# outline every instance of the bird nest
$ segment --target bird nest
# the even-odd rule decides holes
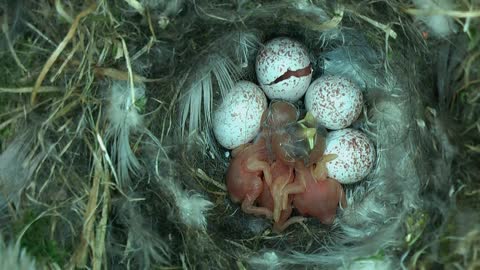
[[[51,268],[178,269],[183,268],[238,269],[304,266],[338,269],[407,268],[460,267],[473,269],[480,264],[476,252],[479,246],[478,207],[479,99],[478,8],[466,1],[456,4],[445,1],[416,0],[411,3],[393,0],[371,1],[202,1],[125,0],[78,3],[71,1],[24,1],[3,4],[2,22],[0,94],[0,220],[2,227],[0,246],[0,268],[24,267],[18,269]],[[349,207],[339,210],[333,225],[324,225],[311,218],[280,233],[273,232],[270,219],[244,214],[229,198],[224,180],[231,154],[219,145],[213,136],[211,115],[236,81],[243,80],[255,82],[255,58],[258,50],[266,41],[279,36],[291,37],[303,43],[310,53],[314,78],[324,75],[341,75],[356,83],[362,90],[365,102],[361,115],[352,127],[363,131],[375,145],[377,157],[373,171],[362,181],[344,186]]]

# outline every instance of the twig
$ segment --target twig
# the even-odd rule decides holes
[[[43,67],[37,79],[32,92],[31,99],[31,104],[34,105],[36,100],[36,96],[40,87],[48,72],[59,56],[73,37],[82,18],[85,17],[91,13],[96,9],[96,3],[92,3],[88,8],[77,15],[67,34],[63,40],[49,58],[46,63]]]

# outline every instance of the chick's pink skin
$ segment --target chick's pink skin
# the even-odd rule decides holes
[[[268,209],[273,212],[275,206],[274,199],[267,183],[263,181],[263,190],[259,198],[258,202],[259,206],[264,207]],[[274,227],[282,227],[289,218],[291,214],[292,210],[291,203],[293,199],[290,195],[289,202],[290,202],[290,206],[283,210],[281,210],[280,215],[278,220],[274,222]]]
[[[282,131],[283,127],[297,120],[296,108],[284,102],[278,102],[273,104],[264,114],[262,118],[262,133],[257,142],[253,144],[245,144],[235,149],[232,153],[233,158],[230,164],[227,174],[227,188],[233,202],[241,202],[243,211],[250,214],[261,215],[274,220],[273,230],[279,233],[292,224],[303,221],[304,217],[290,217],[292,212],[292,203],[304,215],[308,215],[318,218],[322,223],[331,224],[334,220],[339,200],[345,208],[346,206],[345,196],[341,185],[335,180],[327,178],[326,163],[334,159],[336,155],[324,155],[325,143],[325,138],[317,135],[314,148],[309,152],[308,163],[304,163],[305,159],[293,160],[281,145],[288,144],[291,139],[291,135]]]
[[[298,112],[295,106],[289,102],[279,101],[273,101],[267,110],[266,109],[262,116],[262,125],[261,136],[265,138],[267,147],[269,154],[270,161],[280,158],[285,161],[288,159],[288,154],[282,149],[281,144],[288,140],[283,129],[285,126],[296,121],[298,117]]]
[[[295,168],[296,175],[295,182],[305,186],[305,191],[294,195],[293,204],[302,215],[307,215],[315,217],[323,224],[332,224],[336,215],[336,210],[340,201],[342,206],[346,208],[347,204],[343,188],[339,182],[331,178],[316,179],[315,175],[315,171],[311,168],[303,166],[303,163],[299,162]]]
[[[289,206],[288,199],[291,193],[290,184],[293,183],[294,177],[293,168],[294,162],[284,150],[281,145],[288,142],[289,138],[288,134],[285,134],[282,129],[287,125],[296,121],[298,116],[297,109],[290,103],[282,101],[274,101],[269,108],[264,114],[263,118],[263,135],[265,138],[269,152],[273,157],[270,168],[272,176],[271,181],[265,180],[268,191],[264,189],[264,193],[268,193],[272,198],[272,202],[266,205],[273,210],[273,219],[277,224],[281,219],[282,211],[287,210]]]
[[[273,230],[278,233],[279,233],[286,229],[289,225],[303,221],[303,217],[291,217],[293,196],[283,192],[287,190],[284,188],[293,182],[293,168],[281,162],[275,162],[272,166],[272,182],[269,186],[265,180],[263,191],[258,200],[260,206],[264,207],[270,210],[274,213],[274,216],[277,215],[277,219],[274,218]],[[272,196],[272,191],[274,192],[275,196]],[[284,203],[279,200],[285,200],[285,203]]]
[[[288,208],[286,204],[288,200],[289,195],[287,186],[294,181],[293,167],[277,159],[271,166],[272,182],[265,181],[269,187],[269,190],[272,196],[273,200],[273,218],[275,222],[279,222],[282,211]]]
[[[294,178],[293,169],[293,164],[286,164],[284,154],[279,145],[282,141],[277,133],[280,128],[289,123],[294,122],[297,118],[297,112],[294,106],[288,103],[280,102],[274,102],[270,108],[264,113],[263,120],[264,127],[259,140],[254,144],[246,144],[237,148],[232,152],[233,158],[230,164],[227,174],[227,188],[231,197],[233,202],[242,202],[242,210],[247,213],[262,215],[273,218],[275,222],[274,227],[279,231],[283,230],[283,226],[287,221],[292,211],[291,204],[292,197],[288,205],[289,193],[287,186],[292,183]],[[259,207],[253,206],[258,198]]]
[[[263,179],[267,182],[271,182],[270,166],[267,161],[267,152],[264,140],[260,140],[254,144],[245,144],[235,149],[232,153],[233,158],[230,163],[227,173],[227,189],[233,202],[237,203],[241,202],[242,203],[241,207],[244,212],[250,214],[264,216],[268,218],[272,218],[272,210],[265,207],[260,207],[254,206],[255,202],[262,192],[264,188],[264,184]]]
[[[334,218],[339,199],[331,195],[332,193],[330,186],[337,182],[332,180],[325,180],[327,176],[325,164],[335,158],[335,155],[322,155],[325,148],[325,138],[321,136],[316,136],[314,149],[309,151],[308,163],[304,165],[304,158],[297,160],[293,159],[285,150],[282,145],[289,144],[291,139],[295,139],[289,134],[285,133],[282,129],[288,125],[296,122],[298,114],[294,106],[287,102],[278,101],[272,104],[268,110],[264,113],[263,122],[263,130],[267,136],[266,140],[268,147],[274,156],[274,160],[271,166],[272,182],[265,181],[264,189],[260,198],[260,204],[273,211],[274,226],[274,230],[278,231],[282,231],[290,225],[294,223],[303,221],[303,217],[296,217],[290,218],[292,210],[292,199],[299,196],[299,204],[305,214],[309,214],[320,219],[323,223],[330,223],[325,216],[329,214],[328,218]],[[318,198],[323,199],[328,201],[318,204]],[[316,183],[319,179],[326,181],[320,184]],[[339,188],[343,193],[343,189],[339,185],[332,188]],[[330,185],[323,185],[328,182]],[[295,174],[292,172],[295,168]],[[330,203],[328,200],[334,200]]]

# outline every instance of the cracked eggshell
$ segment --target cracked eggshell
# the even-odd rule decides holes
[[[256,72],[258,81],[265,94],[271,99],[280,99],[292,102],[299,100],[305,93],[311,81],[312,71],[311,62],[306,49],[301,43],[292,39],[285,37],[280,37],[269,41],[260,50],[256,59]]]
[[[213,132],[218,142],[224,147],[228,149],[233,149],[243,144],[250,142],[258,133],[260,129],[262,113],[267,109],[267,100],[265,95],[257,85],[251,82],[245,81],[238,81],[226,95],[221,104],[214,113],[213,118]]]
[[[328,176],[335,179],[343,184],[349,184],[357,182],[366,177],[372,169],[375,161],[376,156],[375,149],[372,142],[367,137],[365,134],[357,130],[349,128],[330,132],[327,136],[325,154],[336,154],[337,158],[327,163]]]
[[[310,85],[305,96],[305,105],[307,110],[311,112],[316,119],[325,127],[332,130],[338,130],[349,126],[357,119],[361,112],[363,104],[363,96],[359,87],[349,80],[344,77],[332,75],[327,75],[319,78]]]

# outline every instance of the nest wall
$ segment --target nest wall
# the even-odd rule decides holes
[[[458,109],[455,89],[465,87],[463,58],[471,56],[467,38],[462,34],[454,35],[455,23],[451,17],[438,17],[433,23],[447,25],[439,31],[428,27],[432,16],[411,17],[431,1],[409,3],[398,1],[355,2],[301,1],[139,1],[129,0],[85,3],[35,2],[22,1],[3,5],[5,41],[0,43],[3,59],[0,97],[1,117],[0,193],[2,236],[13,244],[11,250],[0,243],[0,258],[9,252],[21,253],[17,260],[31,270],[32,259],[23,253],[21,246],[36,259],[37,267],[157,269],[172,268],[227,269],[269,268],[384,269],[432,267],[441,261],[443,237],[449,230],[448,221],[469,216],[456,214],[456,194],[462,184],[475,185],[476,157],[465,151],[458,138],[474,143],[476,137],[468,132],[455,137],[462,125],[471,125],[479,111],[476,106]],[[265,41],[278,36],[289,36],[302,42],[309,50],[315,78],[325,74],[344,75],[361,87],[366,101],[361,116],[352,126],[365,132],[376,146],[377,159],[373,172],[360,183],[345,186],[349,207],[340,210],[334,225],[327,226],[310,219],[279,234],[272,233],[269,220],[244,214],[229,199],[224,182],[230,156],[215,140],[211,131],[211,113],[236,81],[242,79],[256,81],[254,67],[256,53]],[[53,20],[40,20],[36,14],[45,14]],[[462,124],[454,125],[455,119],[465,114]],[[471,68],[468,76],[475,77],[479,70]],[[465,252],[458,257],[472,259],[472,254]],[[466,251],[474,248],[476,243],[468,242]],[[475,240],[473,226],[466,226]],[[466,228],[455,231],[462,236]]]

